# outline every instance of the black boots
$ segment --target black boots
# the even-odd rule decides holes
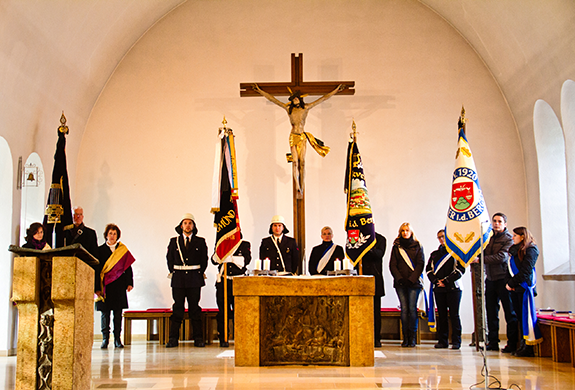
[[[99,348],[103,349],[107,349],[109,344],[109,336],[104,336],[102,342],[101,347]]]

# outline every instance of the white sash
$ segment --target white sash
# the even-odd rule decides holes
[[[333,242],[331,246],[320,260],[318,264],[317,269],[318,273],[322,273],[321,272],[325,267],[329,261],[336,248],[336,246]]]
[[[451,253],[448,253],[445,257],[441,259],[440,263],[435,267],[434,268],[433,273],[436,274],[436,273],[451,257]]]
[[[401,255],[405,262],[412,271],[414,271],[414,268],[412,262],[409,257],[408,255],[402,247],[398,246],[399,251]]]
[[[283,270],[284,271],[286,271],[285,265],[281,251],[274,236],[272,234],[271,238],[276,248],[280,258],[282,264]]]

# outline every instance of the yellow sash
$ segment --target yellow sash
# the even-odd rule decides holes
[[[118,246],[110,256],[104,265],[100,274],[101,284],[103,290],[104,287],[104,275],[108,272],[113,269],[118,262],[128,251],[128,249],[123,243],[119,242]]]

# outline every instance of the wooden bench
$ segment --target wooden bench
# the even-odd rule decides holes
[[[543,336],[543,342],[534,348],[536,352],[540,357],[551,356],[554,362],[570,362],[573,368],[575,365],[575,319],[571,319],[567,317],[558,317],[543,315],[538,315],[538,321],[539,327]]]
[[[158,340],[161,345],[168,343],[169,335],[170,317],[172,314],[172,310],[168,308],[154,308],[156,309],[138,310],[128,310],[123,312],[124,324],[124,345],[130,345],[132,336],[132,321],[137,320],[143,320],[147,321],[147,341]],[[202,309],[202,323],[206,344],[212,344],[214,337],[214,324],[218,309]],[[189,320],[188,310],[186,309],[182,326],[180,328],[180,340],[190,340],[192,336],[191,328],[191,324]],[[154,332],[154,325],[156,325],[157,333]]]
[[[390,340],[401,340],[402,338],[401,309],[397,308],[381,308],[381,320],[382,318],[381,334],[380,335],[381,339]],[[421,326],[418,326],[417,331],[417,344],[421,343]],[[424,311],[418,309],[418,319],[421,320],[424,316]],[[392,326],[394,331],[389,333],[390,327],[390,322]]]
[[[143,320],[147,321],[147,341],[158,339],[161,343],[165,338],[168,331],[166,324],[166,318],[168,321],[171,314],[171,309],[149,309],[147,310],[129,310],[123,312],[124,324],[124,345],[131,345],[132,327],[132,321],[137,320]],[[153,333],[154,325],[156,323],[157,333]]]

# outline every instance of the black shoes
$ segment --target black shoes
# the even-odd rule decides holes
[[[171,339],[165,344],[166,348],[171,348],[178,347],[178,340],[175,340]]]
[[[221,345],[219,346],[223,348],[227,348],[229,347],[229,343],[228,341],[220,340],[219,345]]]
[[[448,345],[442,343],[439,343],[435,344],[434,348],[439,349],[447,349],[448,347]]]
[[[501,348],[501,352],[504,353],[513,353],[517,351],[509,345],[506,345],[502,350]]]
[[[124,348],[124,346],[118,337],[118,339],[115,338],[114,343],[114,347],[117,348]]]
[[[100,347],[102,349],[107,349],[109,344],[109,339],[103,339],[102,343]]]
[[[205,343],[202,339],[198,339],[194,341],[194,346],[197,347],[201,347],[201,348],[205,347]]]
[[[379,340],[375,340],[374,345],[375,348],[381,348],[382,346],[381,341]]]
[[[459,350],[461,346],[460,344],[453,344],[451,348],[451,349],[455,350]]]
[[[499,346],[497,344],[493,344],[491,343],[487,345],[486,348],[487,351],[499,351]]]

